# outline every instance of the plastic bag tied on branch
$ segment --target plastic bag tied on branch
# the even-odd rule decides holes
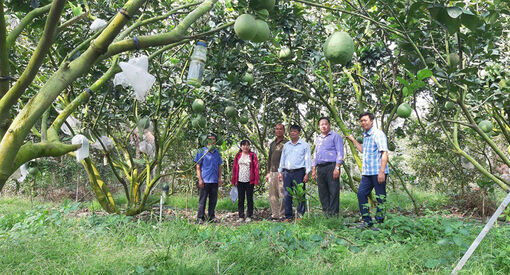
[[[112,139],[106,136],[101,136],[95,143],[91,144],[91,147],[94,149],[100,150],[104,150],[102,144],[101,146],[101,141],[104,146],[107,152],[114,148],[114,143]]]
[[[80,144],[82,145],[79,149],[75,151],[76,157],[76,158],[78,162],[88,157],[89,155],[89,142],[87,138],[85,136],[81,135],[77,135],[72,138],[72,144]]]
[[[120,62],[119,65],[123,72],[116,74],[113,81],[115,86],[122,85],[124,88],[131,87],[134,89],[136,98],[139,102],[144,102],[149,91],[153,85],[156,80],[154,76],[148,73],[148,57],[144,55],[135,58],[131,58],[128,62]]]

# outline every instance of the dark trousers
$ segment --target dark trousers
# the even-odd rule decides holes
[[[284,199],[285,217],[288,219],[293,219],[294,217],[293,208],[292,210],[293,197],[287,189],[289,187],[293,190],[297,184],[302,183],[305,175],[305,168],[292,171],[284,171],[283,175],[284,189]],[[300,197],[301,202],[299,202],[297,209],[298,213],[302,215],[305,213],[305,195],[301,199]],[[303,189],[305,189],[305,184],[303,184]]]
[[[376,219],[379,223],[384,221],[384,215],[382,210],[382,206],[386,199],[386,181],[379,184],[377,180],[378,175],[372,175],[368,176],[362,175],[361,182],[357,193],[360,211],[363,219],[367,224],[372,224],[372,219],[369,213],[368,196],[375,187],[376,198],[378,203],[377,206]]]
[[[215,209],[217,201],[218,191],[218,183],[204,183],[204,188],[202,189],[199,188],[199,202],[197,218],[205,221],[205,207],[207,198],[209,198],[208,211],[208,219],[211,220],[215,218]]]
[[[237,189],[238,187],[238,211],[240,219],[245,217],[244,208],[245,196],[246,194],[247,204],[247,217],[251,218],[253,214],[253,203],[254,185],[253,185],[248,182],[249,183],[238,182]]]
[[[319,197],[322,207],[323,212],[328,215],[338,215],[339,211],[339,197],[340,185],[339,178],[335,179],[333,177],[333,172],[336,166],[336,163],[332,162],[325,165],[317,166],[317,181],[318,187]]]

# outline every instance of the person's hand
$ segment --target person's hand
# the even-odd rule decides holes
[[[378,178],[377,179],[379,184],[380,184],[384,183],[386,179],[384,171],[382,173],[381,171],[378,175]]]
[[[335,180],[339,178],[340,172],[340,170],[335,167],[333,171],[333,179],[335,179]]]
[[[265,178],[267,183],[268,181],[269,183],[270,174],[271,173],[267,173]]]
[[[283,180],[283,176],[282,173],[279,173],[278,176],[279,181],[282,181]]]
[[[202,179],[200,177],[199,182],[199,188],[202,189],[204,188],[204,183]]]
[[[218,187],[221,187],[222,185],[223,181],[220,177],[218,180]]]
[[[353,143],[354,141],[354,136],[353,138],[352,134],[348,134],[350,135],[346,136],[346,138],[352,141]]]
[[[312,169],[312,179],[316,181],[317,180],[317,176],[316,169]]]
[[[309,174],[307,174],[309,173],[305,174],[303,181],[305,183],[307,183],[309,179]]]

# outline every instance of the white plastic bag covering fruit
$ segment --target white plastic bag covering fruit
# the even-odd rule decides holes
[[[233,202],[235,202],[238,198],[238,191],[237,186],[233,186],[235,187],[232,187],[230,194],[232,201]]]
[[[106,136],[101,136],[99,139],[101,140],[106,149],[106,151],[113,149],[114,145],[114,143],[112,139]],[[103,147],[98,139],[96,142],[92,144],[91,145],[92,148],[99,150],[103,150]]]
[[[77,119],[71,115],[66,119],[67,124],[65,123],[62,124],[61,129],[63,133],[69,136],[73,134],[67,125],[68,124],[74,130],[72,131],[77,131],[81,126],[81,122]]]
[[[28,169],[26,165],[27,164],[23,164],[13,173],[12,177],[16,179],[19,183],[23,182],[28,174]]]
[[[115,75],[115,77],[113,81],[115,86],[121,85],[125,88],[129,86],[133,88],[135,92],[136,98],[139,102],[144,102],[146,98],[148,92],[151,88],[156,80],[154,76],[148,73],[148,56],[142,55],[136,58],[132,58],[127,62],[120,62],[119,65],[123,71]]]
[[[77,161],[80,161],[88,157],[89,155],[89,142],[87,138],[85,136],[81,135],[77,135],[72,138],[72,144],[80,144],[82,145],[79,149],[75,151]]]
[[[95,32],[99,30],[104,27],[107,23],[105,20],[98,18],[91,23],[90,28],[91,32]]]
[[[154,151],[154,147],[148,142],[144,140],[145,141],[140,142],[139,144],[139,148],[140,152],[142,152],[150,156],[151,155],[153,155]]]

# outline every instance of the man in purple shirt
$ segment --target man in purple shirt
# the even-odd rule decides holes
[[[342,137],[337,133],[330,129],[330,121],[328,117],[321,117],[319,120],[319,126],[321,133],[315,140],[314,160],[313,161],[312,178],[317,181],[319,196],[323,211],[326,215],[333,216],[338,215],[339,211],[339,197],[340,185],[339,181],[340,171],[340,165],[342,164],[344,156],[343,143]]]

